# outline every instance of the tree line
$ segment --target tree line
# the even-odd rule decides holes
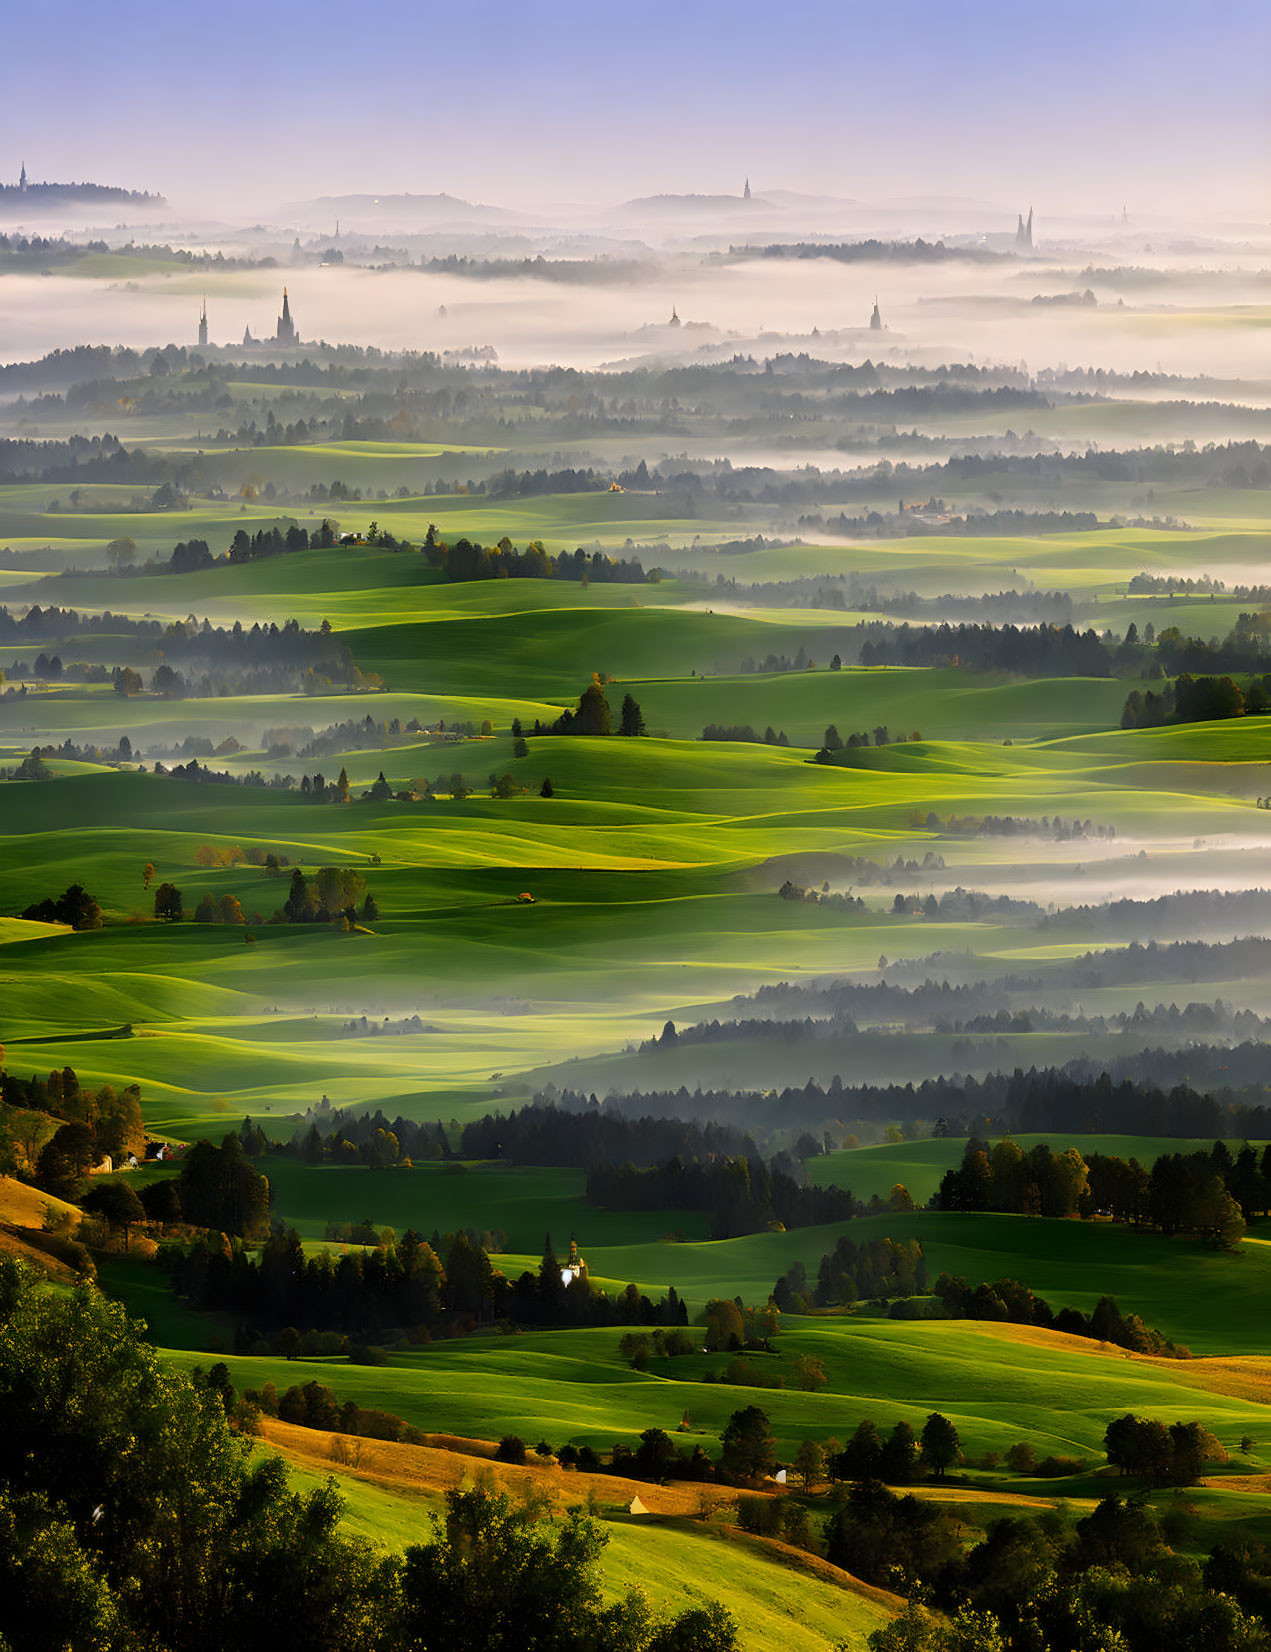
[[[791,1174],[769,1166],[760,1158],[740,1155],[722,1161],[685,1163],[676,1157],[640,1171],[630,1164],[605,1163],[589,1168],[586,1184],[587,1202],[609,1209],[638,1210],[698,1210],[709,1214],[710,1238],[719,1239],[766,1231],[778,1222],[788,1229],[850,1219],[862,1213],[863,1208],[846,1189],[799,1184]]]
[[[228,1311],[239,1319],[235,1342],[237,1352],[278,1352],[289,1358],[301,1351],[301,1332],[336,1332],[365,1346],[390,1333],[424,1344],[435,1335],[459,1336],[495,1323],[557,1326],[686,1325],[688,1313],[673,1288],[654,1302],[632,1284],[613,1297],[591,1285],[584,1269],[573,1275],[554,1252],[548,1234],[539,1268],[510,1280],[462,1230],[441,1239],[446,1258],[412,1229],[399,1240],[387,1229],[372,1249],[307,1255],[297,1231],[274,1226],[254,1258],[237,1237],[203,1223],[210,1230],[191,1244],[167,1243],[159,1254],[175,1293],[200,1310]]]
[[[1063,1067],[1017,1069],[976,1077],[965,1075],[938,1076],[918,1083],[845,1085],[837,1073],[826,1086],[810,1078],[804,1086],[765,1090],[643,1089],[606,1095],[604,1113],[625,1119],[661,1118],[689,1123],[715,1120],[739,1133],[770,1131],[778,1121],[782,1129],[815,1129],[835,1120],[882,1122],[932,1120],[936,1135],[966,1136],[987,1131],[1110,1133],[1214,1138],[1228,1136],[1263,1138],[1271,1135],[1271,1107],[1262,1099],[1267,1093],[1264,1044],[1253,1042],[1233,1048],[1217,1045],[1209,1049],[1216,1081],[1214,1090],[1195,1090],[1182,1076],[1204,1062],[1207,1047],[1193,1046],[1179,1053],[1146,1051],[1114,1065],[1128,1071],[1117,1077],[1103,1064],[1077,1059]],[[584,1092],[566,1091],[540,1095],[557,1107],[581,1113],[598,1104]],[[1180,1074],[1169,1089],[1127,1072],[1169,1062]],[[1242,1090],[1220,1087],[1219,1072],[1237,1063],[1250,1074]]]
[[[945,1172],[934,1200],[935,1208],[952,1211],[992,1211],[1063,1218],[1104,1213],[1139,1226],[1151,1227],[1168,1236],[1193,1233],[1222,1250],[1235,1248],[1245,1230],[1246,1216],[1265,1214],[1271,1201],[1271,1148],[1264,1150],[1262,1167],[1253,1148],[1246,1143],[1235,1160],[1221,1140],[1210,1153],[1159,1155],[1149,1172],[1134,1159],[1101,1158],[1095,1170],[1075,1147],[1058,1154],[1042,1143],[1025,1152],[1008,1135],[992,1146],[975,1136],[967,1142],[961,1164]],[[1232,1194],[1233,1185],[1244,1195],[1245,1207]]]

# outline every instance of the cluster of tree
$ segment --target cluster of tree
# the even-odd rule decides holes
[[[580,1326],[687,1325],[687,1311],[673,1289],[655,1303],[631,1284],[614,1298],[592,1286],[584,1271],[563,1282],[567,1270],[553,1252],[549,1234],[539,1268],[510,1280],[493,1265],[489,1253],[460,1230],[444,1240],[445,1266],[433,1246],[409,1229],[399,1241],[386,1229],[373,1249],[349,1251],[335,1259],[328,1251],[307,1257],[298,1233],[275,1226],[254,1261],[239,1241],[229,1240],[210,1223],[208,1235],[188,1248],[170,1244],[161,1253],[176,1292],[201,1309],[218,1309],[238,1316],[237,1344],[243,1352],[253,1350],[266,1332],[280,1333],[278,1350],[290,1354],[299,1351],[299,1325],[318,1332],[333,1331],[365,1343],[391,1333],[426,1342],[433,1334],[460,1335],[500,1319],[514,1323]]]
[[[958,1074],[927,1079],[918,1084],[845,1084],[837,1073],[825,1087],[811,1078],[804,1086],[769,1090],[647,1090],[606,1096],[605,1114],[627,1119],[714,1120],[736,1131],[770,1131],[778,1120],[782,1129],[815,1129],[830,1121],[850,1119],[888,1124],[898,1121],[933,1120],[938,1135],[966,1136],[976,1131],[1119,1133],[1192,1137],[1246,1136],[1259,1139],[1271,1135],[1271,1105],[1266,1105],[1265,1045],[1257,1042],[1239,1046],[1190,1046],[1182,1052],[1145,1051],[1108,1065],[1077,1058],[1065,1066],[990,1073],[981,1078]],[[1245,1091],[1199,1092],[1184,1080],[1200,1066],[1209,1066],[1220,1084],[1226,1071],[1248,1072]],[[1179,1074],[1170,1088],[1131,1073],[1169,1066]],[[587,1095],[568,1091],[550,1099],[584,1113],[593,1103]]]
[[[435,523],[429,525],[422,551],[430,566],[441,570],[453,581],[468,581],[503,578],[555,579],[581,583],[644,583],[658,578],[656,572],[648,574],[637,560],[611,557],[598,550],[589,554],[579,548],[572,554],[549,555],[540,541],[533,541],[519,552],[507,536],[489,548],[463,537],[449,545],[439,537]]]
[[[599,676],[581,693],[576,710],[566,710],[558,719],[546,726],[536,719],[534,735],[609,736],[613,731],[611,710]],[[632,695],[628,692],[623,698],[617,733],[629,737],[640,737],[647,733],[641,708]],[[524,738],[514,726],[514,742]],[[519,749],[515,755],[525,755]]]
[[[1197,1646],[1221,1647],[1224,1652],[1256,1652],[1265,1644],[1268,1556],[1263,1545],[1225,1538],[1202,1568],[1169,1547],[1189,1541],[1189,1521],[1172,1510],[1159,1517],[1139,1496],[1122,1500],[1113,1493],[1077,1522],[1054,1510],[1037,1519],[1010,1517],[994,1522],[983,1539],[965,1554],[953,1522],[931,1542],[929,1565],[920,1546],[911,1552],[917,1568],[910,1581],[923,1581],[934,1593],[934,1602],[952,1617],[936,1618],[914,1591],[901,1617],[870,1636],[871,1652],[1002,1652],[1010,1645],[1034,1652],[1067,1652],[1074,1647],[1123,1649],[1127,1652],[1189,1652]],[[871,1538],[888,1493],[862,1495],[851,1538],[864,1575],[876,1564],[882,1581],[886,1556],[871,1547]]]
[[[1263,924],[1271,921],[1271,889],[1249,888],[1237,890],[1182,890],[1150,899],[1121,898],[1100,904],[1063,907],[1041,919],[1041,927],[1068,927],[1078,923],[1084,929],[1105,929],[1113,933],[1178,931],[1191,935],[1204,926]],[[1104,954],[1086,954],[1086,959],[1101,958],[1108,966],[1123,963],[1131,968],[1130,978],[1159,978],[1157,970],[1192,970],[1178,979],[1196,979],[1196,967],[1214,963],[1222,949],[1197,941],[1187,941],[1163,948],[1150,941],[1144,947],[1132,940],[1126,948]],[[1236,941],[1233,946],[1259,949],[1266,944],[1258,936]],[[1232,955],[1229,962],[1241,970],[1254,962],[1253,956]]]
[[[766,1231],[776,1223],[788,1229],[850,1219],[863,1209],[846,1189],[799,1184],[790,1174],[768,1167],[761,1158],[740,1156],[707,1163],[685,1163],[676,1157],[641,1171],[629,1163],[596,1165],[589,1169],[586,1186],[587,1202],[609,1209],[692,1210],[708,1212],[711,1238],[719,1239]]]
[[[769,652],[761,661],[749,655],[740,662],[741,674],[770,674],[815,669],[815,661],[802,645],[793,657]],[[841,669],[841,657],[835,656],[840,661],[837,667],[831,664],[831,669]]]
[[[215,627],[208,619],[165,622],[106,612],[96,616],[68,608],[34,605],[19,619],[6,607],[0,606],[0,640],[57,639],[64,646],[77,636],[127,637],[145,645],[146,650],[161,649],[165,668],[173,672],[178,665],[187,673],[235,670],[240,674],[253,671],[311,669],[333,681],[356,683],[361,679],[347,646],[334,637],[327,622],[314,631],[302,628],[296,619],[245,626],[236,621],[231,627]]]
[[[1212,602],[1218,594],[1228,595],[1236,601],[1248,601],[1263,606],[1271,603],[1271,587],[1260,585],[1237,585],[1229,588],[1225,582],[1206,573],[1198,576],[1168,575],[1155,575],[1141,572],[1132,577],[1127,588],[1128,595],[1163,594],[1171,601],[1177,594],[1195,594],[1207,596]]]
[[[487,737],[494,732],[489,718],[479,724],[471,720],[439,721],[426,725],[414,716],[404,723],[399,716],[380,721],[370,714],[360,719],[348,719],[317,731],[308,726],[267,728],[261,732],[260,743],[270,758],[296,757],[301,759],[364,750],[399,746],[406,735],[427,735],[442,743],[453,743],[463,738]]]
[[[417,1012],[394,1020],[387,1016],[381,1021],[372,1021],[364,1014],[345,1023],[342,1030],[350,1036],[410,1035],[441,1031],[436,1025],[424,1022]]]
[[[858,1243],[843,1234],[832,1250],[821,1257],[814,1287],[810,1285],[803,1263],[796,1262],[775,1282],[772,1299],[781,1311],[801,1313],[830,1306],[851,1306],[860,1301],[884,1302],[926,1294],[928,1287],[926,1265],[920,1242],[879,1238]]]
[[[816,752],[815,761],[823,764],[834,760],[835,754],[844,750],[852,751],[869,747],[871,742],[870,731],[850,732],[845,742],[834,725],[829,725],[825,731],[822,747]],[[908,740],[921,741],[921,733],[916,730],[909,734],[892,735],[886,725],[879,725],[872,731],[874,747],[882,747],[895,743],[904,743]]]
[[[357,920],[356,902],[366,893],[366,878],[355,867],[320,867],[311,877],[307,878],[299,867],[293,868],[287,896],[282,908],[283,920],[290,923],[328,923],[343,918],[353,925]],[[371,902],[376,916],[378,911]]]
[[[0,438],[0,476],[10,481],[31,480],[58,482],[71,480],[103,461],[113,461],[124,449],[116,435],[105,432],[92,437],[75,432],[64,439]],[[0,251],[5,238],[0,235]]]
[[[67,925],[77,931],[101,929],[103,921],[102,912],[97,901],[80,883],[71,884],[58,898],[48,897],[27,907],[20,913],[24,920]]]
[[[994,815],[959,817],[950,814],[943,822],[932,810],[925,814],[915,811],[910,824],[957,835],[1042,837],[1062,842],[1092,837],[1113,842],[1116,837],[1115,826],[1097,825],[1088,819],[1053,817],[1032,818]]]
[[[1156,727],[1171,722],[1191,722],[1229,719],[1245,715],[1262,715],[1271,710],[1271,675],[1253,678],[1244,691],[1228,676],[1193,676],[1183,672],[1172,685],[1166,684],[1161,693],[1132,691],[1126,700],[1121,719],[1122,729]]]
[[[362,1406],[352,1399],[341,1402],[330,1388],[314,1379],[290,1386],[279,1396],[274,1383],[266,1381],[259,1390],[248,1388],[242,1393],[240,1405],[227,1367],[221,1362],[206,1373],[205,1381],[221,1395],[228,1416],[239,1414],[250,1424],[253,1413],[299,1426],[336,1433],[351,1440],[366,1439],[421,1445],[427,1443],[425,1433],[396,1414]],[[351,1453],[333,1450],[333,1461],[349,1461]],[[345,1350],[351,1355],[358,1351],[345,1344]],[[203,1375],[197,1366],[194,1373],[196,1379]]]
[[[178,1221],[207,1230],[222,1239],[226,1234],[237,1240],[258,1241],[268,1232],[272,1194],[268,1178],[251,1164],[236,1133],[226,1133],[219,1147],[204,1138],[194,1143],[180,1160],[181,1167],[177,1178],[156,1183],[148,1191],[160,1216],[151,1218],[169,1223]]]
[[[1032,677],[1045,676],[1108,677],[1111,672],[1111,650],[1092,628],[1080,633],[1071,624],[1028,626],[971,624],[894,627],[873,621],[860,628],[863,638],[859,655],[861,666],[959,666],[967,669],[1011,671]]]
[[[892,909],[894,915],[919,915],[927,919],[948,922],[979,922],[991,919],[997,921],[1040,917],[1042,909],[1036,901],[1003,895],[991,896],[984,893],[965,889],[960,887],[937,896],[933,891],[924,897],[919,893],[907,896],[899,893],[895,896]]]
[[[130,737],[122,735],[116,747],[78,746],[68,738],[59,745],[33,746],[24,761],[7,773],[14,779],[46,779],[53,777],[45,759],[54,758],[75,762],[84,762],[113,766],[132,763],[135,759]]]
[[[1034,624],[1039,623],[1062,624],[1072,620],[1073,598],[1065,591],[1018,591],[1013,589],[977,596],[949,593],[929,598],[912,591],[881,589],[855,572],[850,574],[823,574],[792,579],[745,584],[720,572],[711,587],[723,599],[769,607],[792,607],[905,615],[913,618],[933,616],[975,616],[998,623]],[[686,582],[700,580],[700,573],[685,569],[675,576]],[[727,553],[727,546],[716,546],[717,554]]]
[[[954,984],[928,979],[910,988],[883,980],[872,982],[841,980],[809,984],[782,982],[762,986],[752,995],[737,995],[732,1002],[739,1012],[746,1007],[763,1007],[777,1017],[792,1011],[833,1019],[842,1016],[862,1024],[938,1024],[952,1027],[959,1020],[1009,1007],[1009,993],[1017,987],[1036,992],[1040,983],[1008,977],[1001,981]],[[694,1029],[681,1029],[681,1037],[689,1037]]]
[[[737,725],[726,725],[709,724],[704,727],[700,739],[704,741],[713,741],[775,745],[785,747],[790,745],[789,737],[784,730],[776,731],[769,725],[762,735],[749,724]]]
[[[859,1029],[849,1016],[841,1013],[828,1018],[812,1019],[760,1018],[721,1022],[717,1018],[675,1031],[674,1023],[666,1023],[673,1036],[669,1038],[666,1029],[661,1036],[646,1041],[639,1046],[640,1054],[650,1054],[682,1044],[691,1045],[713,1044],[738,1041],[792,1044],[838,1039],[855,1035]]]
[[[1149,1173],[1135,1162],[1109,1158],[1100,1166],[1098,1183],[1092,1188],[1089,1164],[1075,1147],[1057,1155],[1041,1143],[1026,1153],[1007,1135],[993,1146],[974,1136],[967,1142],[961,1165],[944,1172],[935,1200],[936,1208],[959,1211],[994,1210],[1017,1214],[1067,1217],[1105,1212],[1172,1236],[1183,1232],[1199,1235],[1219,1249],[1234,1249],[1245,1231],[1241,1205],[1228,1189],[1227,1176],[1248,1199],[1250,1212],[1267,1209],[1268,1188],[1251,1146],[1238,1165],[1221,1141],[1212,1153],[1160,1155]],[[1098,1203],[1102,1196],[1116,1203]]]
[[[1149,1171],[1134,1158],[1088,1154],[1089,1206],[1118,1220],[1136,1226],[1152,1226],[1168,1236],[1194,1232],[1223,1249],[1237,1244],[1247,1224],[1267,1215],[1271,1202],[1271,1145],[1260,1154],[1246,1140],[1234,1156],[1223,1140],[1217,1140],[1210,1152],[1158,1155]]]
[[[885,1482],[888,1486],[913,1484],[924,1471],[940,1476],[960,1460],[961,1448],[956,1430],[939,1412],[928,1416],[920,1441],[908,1422],[898,1422],[884,1439],[873,1419],[863,1419],[845,1446],[839,1447],[836,1440],[824,1454],[824,1468],[830,1480],[840,1482]]]
[[[1168,1427],[1159,1421],[1139,1418],[1129,1414],[1108,1424],[1104,1444],[1108,1462],[1124,1475],[1145,1478],[1155,1485],[1193,1485],[1200,1478],[1207,1463],[1227,1461],[1227,1452],[1212,1434],[1198,1422],[1177,1422]]]
[[[872,510],[851,517],[844,509],[831,518],[815,511],[799,516],[800,527],[828,528],[832,533],[854,537],[885,537],[1035,535],[1049,533],[1093,532],[1099,524],[1095,513],[1001,509],[990,512],[968,511],[964,514],[926,514],[926,506],[904,507],[895,513]],[[897,466],[886,474],[896,480],[907,472],[921,477],[926,471],[910,471],[908,466]],[[1054,619],[1072,611],[1050,607],[1039,617]],[[1025,611],[1012,616],[1027,621],[1033,617],[1022,604]],[[881,438],[876,445],[881,448],[889,444]]]
[[[452,1157],[448,1132],[439,1120],[434,1123],[397,1118],[390,1122],[379,1108],[373,1113],[332,1111],[328,1103],[310,1114],[309,1124],[298,1124],[289,1142],[269,1142],[259,1124],[245,1118],[239,1133],[245,1151],[254,1156],[270,1152],[296,1157],[310,1164],[332,1163],[339,1165],[365,1164],[379,1168]],[[334,1123],[335,1128],[325,1135],[319,1126],[319,1120]]]
[[[635,1652],[732,1652],[738,1643],[729,1618],[716,1606],[697,1607],[670,1621],[654,1616],[641,1595],[604,1605],[597,1566],[606,1533],[581,1510],[547,1522],[488,1490],[452,1491],[427,1540],[391,1557],[340,1529],[341,1502],[330,1483],[300,1494],[289,1487],[287,1466],[276,1455],[253,1456],[249,1437],[233,1432],[220,1385],[170,1370],[123,1311],[86,1285],[69,1294],[42,1290],[17,1264],[0,1260],[0,1400],[7,1426],[0,1434],[0,1635],[16,1647],[164,1648],[184,1652],[286,1644],[312,1652],[484,1652],[497,1645],[543,1645],[570,1652],[617,1644]]]
[[[964,1277],[942,1273],[935,1283],[934,1294],[950,1317],[1001,1323],[1033,1325],[1063,1333],[1112,1344],[1134,1352],[1179,1359],[1190,1358],[1190,1350],[1163,1336],[1162,1332],[1146,1326],[1138,1314],[1123,1314],[1114,1297],[1102,1296],[1090,1314],[1067,1307],[1056,1310],[1022,1283],[1007,1277],[972,1288]]]
[[[255,769],[236,773],[214,770],[199,762],[197,758],[191,758],[186,762],[168,766],[159,760],[154,763],[152,772],[159,777],[194,783],[271,789],[290,791],[295,787],[294,777],[277,773],[267,776],[261,771]]]

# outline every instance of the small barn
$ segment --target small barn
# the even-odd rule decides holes
[[[646,1515],[649,1511],[637,1494],[631,1501],[628,1507],[628,1513],[635,1515]]]

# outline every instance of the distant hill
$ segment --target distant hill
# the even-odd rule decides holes
[[[624,214],[645,214],[649,213],[698,215],[705,213],[738,212],[774,204],[757,196],[749,199],[737,195],[687,194],[660,194],[654,196],[631,199],[620,204],[615,210]]]
[[[374,195],[367,193],[320,197],[286,204],[283,211],[304,216],[315,214],[349,220],[352,225],[360,216],[402,222],[483,222],[512,220],[520,216],[504,208],[470,202],[444,193],[416,195],[409,193]]]

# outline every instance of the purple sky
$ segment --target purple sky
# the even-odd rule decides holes
[[[736,192],[748,172],[756,188],[802,188],[877,201],[895,194],[943,194],[1039,203],[1049,210],[1235,210],[1265,221],[1271,212],[1271,7],[1266,0],[1053,0],[793,0],[678,0],[678,4],[396,0],[223,1],[202,8],[143,0],[48,0],[12,10],[5,23],[7,74],[0,173],[15,176],[23,159],[34,177],[95,179],[161,190],[177,204],[202,199],[264,206],[298,196],[359,190],[449,193],[503,204],[616,200],[656,192]]]

